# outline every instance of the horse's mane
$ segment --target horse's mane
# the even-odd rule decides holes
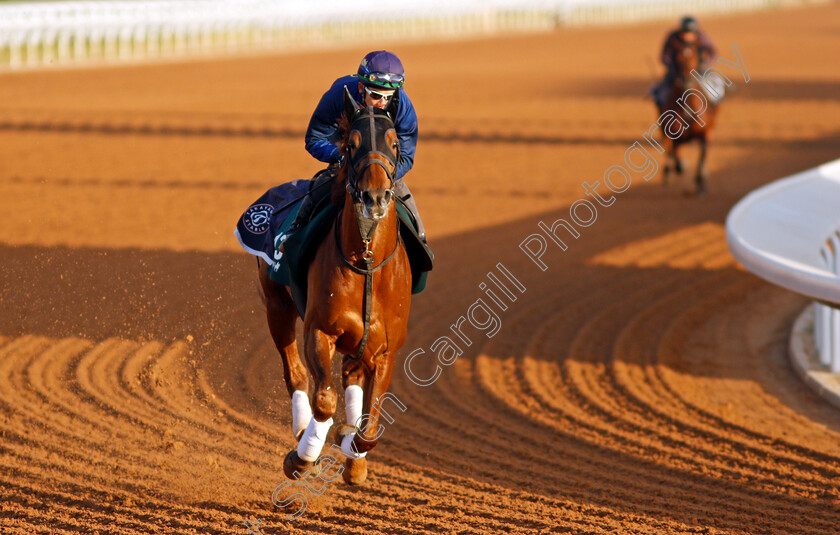
[[[331,200],[334,205],[339,206],[343,206],[346,189],[346,183],[348,174],[349,156],[347,153],[347,149],[350,131],[350,122],[347,116],[342,113],[337,122],[339,130],[343,132],[342,139],[338,146],[341,153],[344,157],[343,162],[337,173],[337,177],[333,185],[331,193]]]

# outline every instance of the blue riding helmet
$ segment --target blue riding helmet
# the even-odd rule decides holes
[[[696,32],[699,26],[697,21],[694,17],[690,16],[686,16],[681,19],[680,26],[680,30],[683,32]]]
[[[402,63],[396,55],[390,52],[382,50],[368,53],[361,61],[356,77],[367,86],[384,89],[399,89],[404,85],[405,73]]]

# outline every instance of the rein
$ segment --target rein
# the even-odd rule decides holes
[[[380,165],[385,171],[390,183],[391,198],[393,199],[396,167],[399,155],[389,155],[377,149],[375,121],[377,116],[370,109],[358,112],[352,124],[368,118],[371,144],[368,151],[363,151],[363,156],[353,162],[347,162],[347,183],[346,188],[353,201],[355,215],[364,249],[362,256],[366,268],[356,267],[341,249],[340,234],[339,228],[342,216],[340,212],[334,225],[336,249],[343,263],[354,272],[365,276],[365,285],[363,297],[363,335],[355,359],[359,360],[363,357],[369,337],[372,300],[372,284],[373,274],[392,260],[395,256],[401,242],[401,236],[398,228],[394,249],[380,264],[373,266],[374,254],[370,247],[372,239],[378,225],[378,221],[366,218],[363,214],[362,192],[357,188],[358,177],[371,165]],[[368,157],[372,154],[378,155],[386,160]],[[368,158],[360,167],[357,163],[363,158]],[[393,171],[386,166],[386,162],[393,167]]]
[[[355,358],[360,360],[364,353],[369,335],[372,293],[372,282],[373,274],[393,259],[401,242],[399,230],[397,232],[397,237],[393,251],[377,266],[371,267],[374,260],[373,253],[370,249],[371,238],[362,238],[365,249],[362,258],[365,264],[365,268],[356,267],[346,256],[341,249],[339,227],[341,219],[340,213],[334,226],[336,248],[343,263],[356,273],[365,275],[365,287],[363,297],[363,320],[364,330],[360,346]],[[361,227],[361,222],[358,218],[361,210],[360,203],[354,203],[357,219]],[[372,226],[375,231],[376,223]]]

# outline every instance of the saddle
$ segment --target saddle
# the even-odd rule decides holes
[[[308,266],[313,259],[319,246],[331,228],[341,209],[333,204],[327,198],[316,207],[308,224],[291,235],[283,242],[283,235],[294,219],[297,209],[286,218],[277,233],[275,248],[282,242],[285,254],[275,253],[276,260],[269,268],[270,280],[289,287],[299,315],[303,317],[306,310]],[[417,294],[425,289],[428,272],[432,270],[434,255],[432,251],[417,235],[416,224],[410,212],[398,198],[396,208],[399,221],[400,235],[408,256],[412,275],[412,294]]]

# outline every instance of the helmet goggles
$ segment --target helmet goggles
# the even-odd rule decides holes
[[[361,72],[368,69],[360,68],[358,74],[356,75],[362,83],[369,86],[373,86],[390,89],[398,89],[403,86],[405,77],[401,74],[392,73],[370,72]]]

